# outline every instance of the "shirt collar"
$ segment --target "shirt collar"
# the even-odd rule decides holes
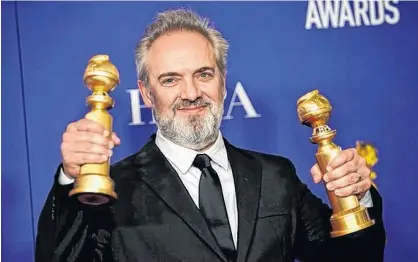
[[[157,130],[156,139],[156,144],[167,159],[180,170],[183,174],[187,173],[192,165],[195,158],[197,154],[206,154],[217,164],[227,171],[229,167],[229,164],[226,150],[222,135],[220,131],[216,140],[214,144],[209,148],[203,152],[199,152],[176,144],[170,140],[163,136],[159,130]]]

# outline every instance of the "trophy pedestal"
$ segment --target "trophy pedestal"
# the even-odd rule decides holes
[[[375,224],[374,220],[371,220],[367,211],[363,206],[359,205],[353,209],[333,214],[330,219],[331,224],[332,228],[331,237],[338,237],[362,230]]]
[[[85,204],[94,205],[99,205],[104,204],[108,202],[112,199],[116,199],[117,195],[114,191],[114,183],[110,177],[96,174],[87,174],[79,177],[75,180],[74,188],[71,190],[70,195],[76,195],[79,201]]]

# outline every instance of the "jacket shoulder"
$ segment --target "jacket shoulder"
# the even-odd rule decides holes
[[[138,152],[127,156],[120,160],[114,163],[110,166],[110,175],[113,180],[118,181],[123,180],[128,178],[132,178],[132,176],[135,170],[136,170],[135,165],[135,161],[139,153]]]
[[[267,153],[253,150],[241,148],[235,148],[238,150],[242,152],[243,154],[256,159],[260,161],[264,167],[266,166],[280,168],[288,168],[294,173],[295,169],[293,162],[288,158],[284,156]]]
[[[121,159],[114,163],[110,166],[110,169],[115,170],[122,169],[126,167],[130,167],[133,165],[134,161],[136,158],[138,154],[138,152],[135,153],[130,155],[129,155]]]
[[[270,177],[274,177],[278,179],[284,179],[292,183],[298,184],[300,181],[294,163],[288,158],[284,156],[248,149],[235,147],[235,150],[241,151],[240,152],[250,158],[256,159],[261,165],[263,172],[262,171],[263,176]]]

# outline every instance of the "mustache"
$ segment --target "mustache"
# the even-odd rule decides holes
[[[175,111],[180,108],[194,107],[207,106],[211,106],[212,104],[211,102],[202,98],[197,98],[197,99],[193,101],[186,99],[179,101],[173,106],[173,111]]]

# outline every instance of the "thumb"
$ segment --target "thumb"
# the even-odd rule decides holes
[[[311,174],[314,182],[317,183],[321,182],[323,176],[322,172],[321,172],[319,167],[318,164],[315,164],[311,169]]]
[[[116,145],[120,145],[121,141],[119,137],[117,136],[115,132],[113,132],[112,135],[112,137],[111,137],[114,144]]]

